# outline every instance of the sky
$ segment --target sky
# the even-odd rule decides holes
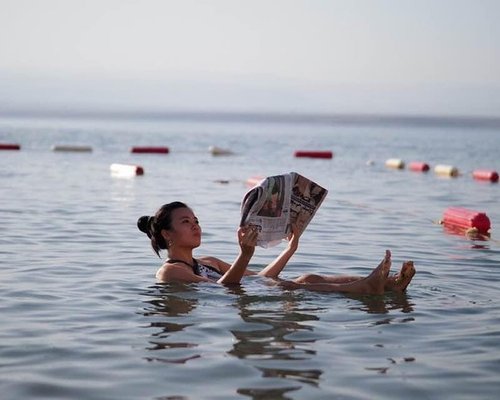
[[[63,105],[67,107],[221,110],[352,113],[478,115],[500,116],[500,25],[496,22],[500,14],[500,0],[224,0],[0,0],[0,107]]]

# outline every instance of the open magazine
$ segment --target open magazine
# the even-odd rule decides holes
[[[295,172],[291,172],[286,174],[268,177],[264,179],[245,194],[241,206],[241,217],[240,226],[253,225],[257,227],[258,233],[257,245],[264,247],[275,246],[290,234],[292,224],[296,224],[302,233],[313,217],[328,193],[326,189],[305,177]]]

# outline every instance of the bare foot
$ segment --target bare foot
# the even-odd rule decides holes
[[[372,271],[370,275],[363,279],[367,285],[366,293],[371,294],[383,294],[384,290],[388,277],[390,269],[391,263],[391,251],[387,250],[384,258],[378,266]]]
[[[385,289],[390,291],[401,292],[405,291],[407,287],[411,281],[416,272],[414,266],[413,261],[407,261],[403,263],[400,272],[388,278],[386,282]]]

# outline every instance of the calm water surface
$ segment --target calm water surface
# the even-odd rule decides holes
[[[0,388],[2,399],[367,399],[379,398],[450,399],[495,398],[500,388],[500,298],[499,185],[474,181],[469,173],[476,168],[500,169],[498,131],[467,128],[368,127],[277,124],[201,123],[35,119],[5,119],[0,119],[0,142],[21,143],[22,151],[0,153],[0,225],[3,233],[0,239]],[[160,205],[177,199],[189,203],[199,216],[204,232],[204,243],[195,255],[211,254],[230,261],[237,255],[236,234],[240,202],[247,189],[244,182],[250,176],[276,174],[293,171],[306,175],[329,189],[330,193],[303,236],[300,248],[282,275],[291,278],[305,272],[329,274],[365,274],[378,263],[387,247],[393,251],[393,271],[406,259],[413,259],[418,272],[407,293],[378,296],[349,296],[277,289],[251,277],[238,287],[211,285],[157,285],[153,275],[162,261],[155,257],[145,236],[135,228],[138,216],[153,213]],[[493,224],[492,241],[475,241],[447,233],[436,223],[448,206],[461,206],[486,212]],[[453,180],[433,175],[385,169],[384,160],[392,157],[458,166],[463,175]],[[146,175],[129,179],[111,176],[108,165],[115,162],[141,164]],[[333,160],[294,159],[296,149],[327,149],[335,152]],[[281,251],[282,245],[269,249],[258,248],[250,266],[257,271]],[[135,155],[128,152],[135,145],[169,145],[170,155]],[[55,153],[50,150],[53,144],[91,144],[93,153]],[[228,148],[237,153],[229,157],[212,157],[207,150],[210,144]]]

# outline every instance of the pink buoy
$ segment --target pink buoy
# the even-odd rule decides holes
[[[474,171],[473,172],[473,178],[477,180],[484,180],[492,182],[498,182],[499,180],[499,173],[493,170],[476,170]]]
[[[131,152],[134,153],[147,153],[164,154],[168,154],[169,152],[169,148],[167,147],[162,147],[142,146],[134,146],[136,147],[132,147]]]
[[[298,150],[300,151],[295,151],[294,155],[296,157],[303,158],[301,157],[316,158],[329,159],[333,158],[333,152],[331,151],[310,151]]]
[[[260,176],[255,176],[253,177],[249,177],[246,181],[246,185],[250,187],[252,187],[256,186],[260,183],[261,183],[263,179],[265,179],[264,177]]]
[[[487,234],[491,227],[490,220],[484,212],[481,212],[458,207],[451,207],[446,209],[444,213],[442,222],[446,226],[460,230],[466,231],[474,228],[478,233]]]
[[[425,172],[429,171],[430,167],[429,164],[428,164],[424,162],[410,162],[408,166],[409,170],[417,172]]]
[[[12,144],[4,143],[0,143],[0,150],[20,150],[21,146],[18,144]]]

